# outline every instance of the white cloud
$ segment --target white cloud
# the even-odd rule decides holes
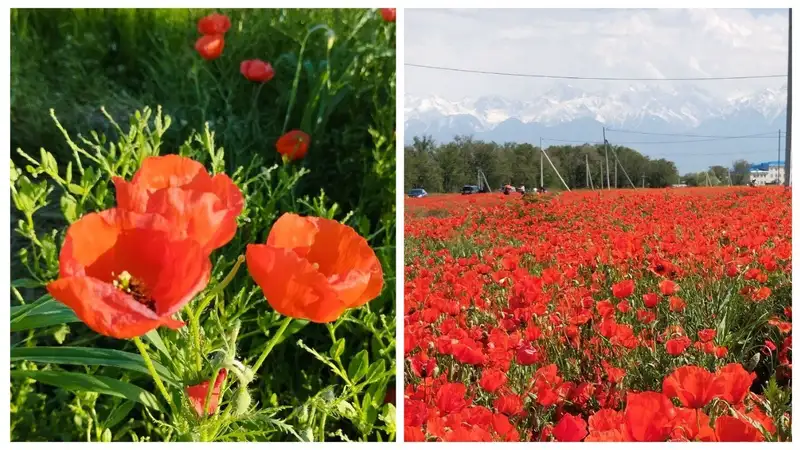
[[[701,9],[638,10],[604,9],[596,10],[554,9],[405,10],[405,62],[450,67],[507,72],[610,77],[700,77],[786,73],[788,15],[785,10]],[[626,83],[589,82],[570,80],[545,80],[447,72],[408,67],[406,71],[406,92],[418,95],[437,95],[451,100],[484,95],[499,95],[513,98],[528,99],[556,84],[570,83],[585,89],[625,89]],[[785,79],[697,82],[698,86],[720,96],[784,85]]]

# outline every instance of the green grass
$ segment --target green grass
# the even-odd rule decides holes
[[[181,440],[254,441],[313,440],[394,440],[394,408],[383,403],[383,393],[394,384],[395,324],[395,26],[382,21],[376,10],[225,10],[232,23],[221,58],[207,63],[195,51],[196,21],[210,10],[12,10],[11,138],[12,182],[17,208],[12,207],[12,334],[11,439],[16,441]],[[115,198],[109,182],[112,173],[130,178],[144,155],[178,153],[203,162],[210,171],[228,173],[245,193],[246,203],[235,239],[211,255],[214,266],[209,291],[225,277],[248,243],[264,241],[273,222],[284,212],[330,217],[347,223],[368,240],[383,265],[385,284],[381,296],[364,307],[349,312],[331,327],[294,321],[247,389],[253,401],[246,413],[236,414],[240,392],[233,386],[225,391],[219,414],[201,422],[189,414],[158,411],[140,397],[112,395],[96,384],[107,377],[159,396],[148,372],[89,359],[66,363],[56,357],[60,350],[30,350],[39,347],[80,347],[78,354],[115,350],[139,356],[132,342],[98,336],[46,297],[38,310],[28,306],[44,295],[43,284],[57,277],[57,257],[66,227],[80,215],[112,206]],[[214,297],[197,322],[203,338],[199,345],[184,332],[158,330],[168,357],[149,340],[149,354],[176,378],[178,399],[183,386],[211,378],[215,351],[225,351],[236,324],[241,324],[235,343],[236,358],[251,366],[283,321],[270,307],[243,267],[223,292]],[[283,165],[273,143],[287,129],[304,129],[312,140],[306,159]],[[277,75],[267,84],[250,83],[239,72],[240,61],[256,58],[271,62]],[[370,365],[369,375],[356,384],[349,378],[365,357]],[[200,369],[183,361],[199,354],[205,363]],[[51,376],[61,370],[75,375]]]

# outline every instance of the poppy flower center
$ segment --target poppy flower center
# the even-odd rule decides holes
[[[138,279],[133,276],[127,271],[124,271],[117,276],[116,276],[112,283],[117,289],[130,295],[139,303],[142,304],[155,313],[155,300],[150,297],[147,293],[144,284]]]

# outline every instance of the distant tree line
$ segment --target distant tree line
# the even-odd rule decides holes
[[[716,165],[709,167],[709,170],[705,172],[689,173],[685,174],[682,178],[683,182],[689,186],[709,186],[728,185],[739,186],[748,184],[750,180],[750,168],[751,164],[745,160],[741,159],[734,162],[733,166],[730,170],[724,166]]]
[[[415,188],[423,188],[430,192],[457,192],[466,184],[474,185],[478,183],[478,174],[481,170],[493,191],[507,184],[530,187],[543,185],[550,189],[565,189],[546,157],[542,157],[540,148],[527,143],[506,143],[502,144],[474,140],[470,137],[459,136],[447,144],[437,144],[430,136],[414,137],[412,145],[405,147],[404,185],[406,191]],[[570,189],[598,188],[609,180],[612,187],[631,188],[631,182],[638,187],[664,187],[680,182],[679,173],[674,163],[664,159],[651,159],[630,148],[620,146],[608,145],[608,179],[606,173],[606,148],[601,145],[586,144],[550,146],[545,149],[547,155]],[[542,163],[544,167],[542,180],[540,176]]]

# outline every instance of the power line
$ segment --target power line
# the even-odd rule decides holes
[[[552,79],[586,80],[605,81],[709,81],[732,80],[757,79],[778,78],[786,78],[787,74],[763,75],[728,76],[714,77],[702,77],[668,78],[602,77],[592,77],[560,75],[536,74],[504,72],[478,70],[438,66],[408,63],[404,63],[405,66],[434,70],[503,76],[529,78]]]
[[[743,139],[747,138],[752,139],[774,139],[774,136],[754,136],[725,137],[702,139],[679,140],[659,141],[614,141],[612,145],[649,145],[656,144],[660,145],[681,144],[691,143],[710,142],[721,141],[733,139]],[[548,141],[571,143],[580,143],[598,145],[602,145],[604,142],[559,139],[543,138],[543,140]]]
[[[727,135],[703,135],[695,134],[673,133],[664,133],[646,132],[620,129],[606,128],[607,131],[630,134],[666,136],[694,137],[703,138],[735,139],[742,138],[753,138],[757,137],[774,138],[774,132],[765,132],[756,134],[744,135],[737,135],[733,136]]]

